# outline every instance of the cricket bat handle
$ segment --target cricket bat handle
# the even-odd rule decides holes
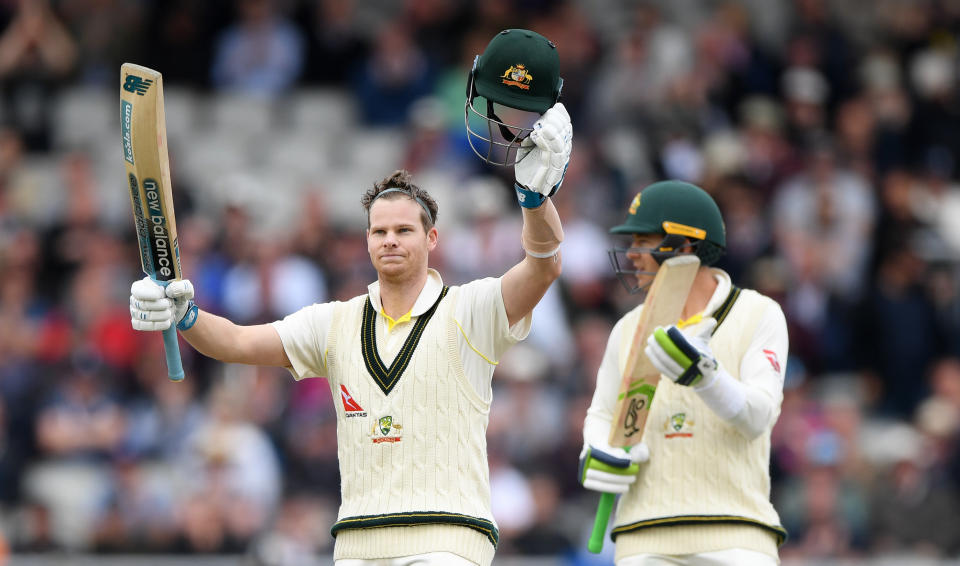
[[[178,341],[177,330],[174,322],[170,327],[162,332],[169,380],[177,382],[181,381],[185,378]],[[166,286],[167,282],[158,281],[159,284]]]
[[[591,553],[598,554],[603,550],[604,538],[610,516],[612,512],[616,498],[616,495],[612,493],[603,493],[600,498],[593,528],[588,544],[588,549]]]
[[[169,379],[173,381],[182,381],[185,375],[183,370],[176,328],[172,326],[162,332],[164,341],[164,345]]]

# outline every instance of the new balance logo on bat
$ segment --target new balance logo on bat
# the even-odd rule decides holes
[[[175,241],[170,243],[169,222],[164,213],[164,209],[161,202],[161,189],[156,180],[148,178],[143,180],[142,186],[149,215],[149,225],[151,248],[153,259],[153,268],[158,279],[165,281],[171,279],[174,275],[171,251],[176,245]]]
[[[366,417],[367,413],[359,404],[348,391],[345,386],[341,384],[340,389],[341,396],[346,418],[354,417]]]
[[[123,85],[123,89],[129,92],[142,96],[148,91],[153,82],[151,79],[145,79],[135,75],[128,74]]]

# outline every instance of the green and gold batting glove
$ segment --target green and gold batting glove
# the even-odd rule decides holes
[[[626,493],[629,489],[631,484],[635,482],[640,463],[646,462],[649,458],[649,451],[646,444],[639,444],[631,448],[629,452],[621,448],[611,447],[604,442],[602,447],[585,444],[580,455],[579,481],[585,488],[603,493],[614,493],[619,494]]]
[[[665,376],[680,385],[702,388],[707,386],[715,380],[720,367],[707,343],[716,325],[715,319],[707,319],[695,335],[689,335],[674,326],[656,328],[647,341],[645,352],[652,363]]]

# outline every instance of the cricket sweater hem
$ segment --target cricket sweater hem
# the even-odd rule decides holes
[[[778,537],[773,531],[759,525],[715,523],[693,524],[688,523],[662,526],[652,526],[624,532],[616,535],[615,560],[634,555],[648,553],[675,555],[697,554],[735,548],[755,551],[777,558]]]
[[[491,566],[495,550],[487,536],[471,528],[451,525],[412,525],[410,526],[363,528],[356,529],[352,528],[344,529],[337,533],[334,551],[334,559],[360,559],[367,560],[408,556],[433,552],[448,552],[456,554],[481,566]]]

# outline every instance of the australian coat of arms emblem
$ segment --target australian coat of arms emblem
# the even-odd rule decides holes
[[[533,77],[528,71],[524,64],[518,64],[516,65],[512,65],[501,75],[502,83],[511,86],[515,86],[525,90],[529,90]]]

